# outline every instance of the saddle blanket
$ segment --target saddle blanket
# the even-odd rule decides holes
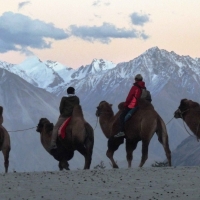
[[[71,117],[70,117],[66,119],[61,126],[58,131],[58,136],[60,136],[63,140],[65,138],[66,134],[65,129],[66,131],[66,128],[69,123],[71,119]]]

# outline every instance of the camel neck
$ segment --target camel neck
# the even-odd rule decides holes
[[[114,118],[113,114],[109,113],[111,114],[102,113],[100,116],[99,121],[101,128],[103,132],[106,137],[106,138],[110,138],[112,134],[112,126],[114,119]]]
[[[51,137],[49,136],[45,133],[41,132],[40,135],[41,142],[43,146],[46,150],[48,153],[50,151],[51,143]]]

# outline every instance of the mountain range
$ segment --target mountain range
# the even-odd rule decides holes
[[[36,126],[41,117],[46,117],[55,123],[58,116],[58,109],[60,98],[66,94],[66,89],[69,85],[75,87],[77,96],[79,96],[86,120],[94,127],[97,121],[95,114],[96,108],[101,100],[105,100],[113,104],[113,108],[116,113],[119,102],[124,101],[133,83],[135,75],[139,73],[143,76],[147,89],[151,92],[153,101],[152,102],[156,110],[164,120],[167,125],[170,146],[171,150],[175,150],[178,145],[186,139],[188,135],[184,128],[181,120],[172,120],[174,112],[179,105],[181,99],[186,98],[198,101],[200,96],[199,92],[200,68],[200,59],[187,56],[181,56],[175,53],[153,47],[134,59],[129,61],[116,64],[102,59],[95,59],[88,65],[75,69],[65,66],[60,63],[53,61],[42,61],[35,56],[29,57],[23,62],[17,65],[12,64],[0,61],[0,90],[1,94],[0,99],[1,104],[4,108],[4,126],[10,130],[24,129],[28,127]],[[39,137],[34,130],[30,130],[27,134],[23,133],[10,133],[12,141],[12,148],[16,149],[11,154],[12,165],[15,170],[22,171],[37,171],[57,169],[56,163],[51,156],[46,153],[39,141]],[[109,162],[105,155],[107,141],[101,131],[98,124],[95,130],[95,142],[93,160],[93,167],[102,160],[109,166]],[[158,142],[155,135],[150,143],[149,152],[149,158],[146,164],[147,167],[155,160],[164,160],[165,156],[162,147]],[[125,155],[124,145],[122,145],[114,157],[122,168],[127,166]],[[78,168],[82,168],[83,160],[81,156],[75,155],[71,162],[74,169]],[[134,154],[134,166],[139,165],[141,147],[140,144]],[[23,167],[18,165],[17,161],[22,162],[24,155],[28,160],[23,163]],[[41,160],[44,161],[41,165]],[[31,145],[33,149],[30,150]]]

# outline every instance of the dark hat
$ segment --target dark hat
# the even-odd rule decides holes
[[[135,77],[135,80],[140,81],[144,80],[143,79],[142,75],[141,74],[137,74]]]
[[[72,87],[68,87],[67,89],[67,93],[70,94],[74,94],[75,93],[75,89]]]

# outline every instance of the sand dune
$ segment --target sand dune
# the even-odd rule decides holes
[[[0,198],[2,200],[19,200],[26,199],[30,200],[34,199],[41,200],[39,199],[50,200],[113,200],[134,199],[151,200],[160,199],[158,200],[178,199],[183,200],[200,199],[200,167],[165,167],[161,168],[155,167],[149,167],[145,168],[119,169],[91,170],[87,170],[44,172],[16,173],[0,174],[0,183],[1,187]]]

